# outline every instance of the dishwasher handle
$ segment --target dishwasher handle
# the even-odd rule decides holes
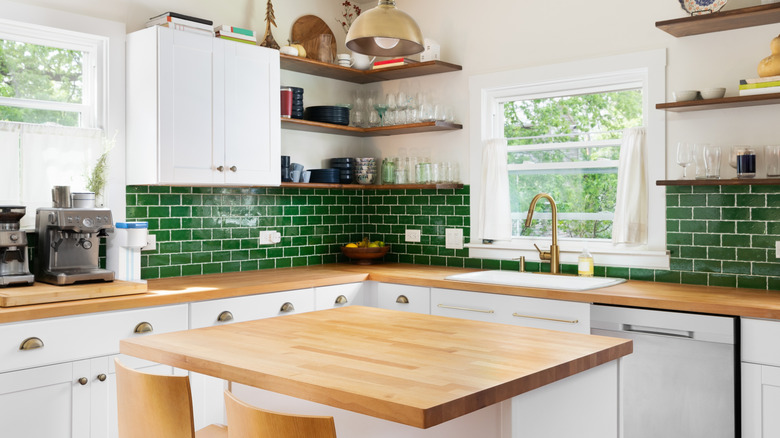
[[[681,330],[666,328],[646,326],[631,324],[621,324],[621,331],[635,333],[656,335],[679,338],[694,339],[694,331]]]

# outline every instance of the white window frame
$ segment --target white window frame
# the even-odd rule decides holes
[[[665,179],[665,113],[654,108],[654,102],[664,102],[666,57],[665,49],[563,63],[474,76],[470,78],[470,119],[474,121],[470,134],[470,186],[471,236],[477,236],[479,198],[481,190],[482,146],[486,139],[503,136],[503,115],[496,114],[499,102],[513,96],[525,96],[542,97],[561,94],[567,90],[599,90],[606,86],[617,84],[641,84],[643,96],[643,111],[647,136],[645,155],[646,161],[649,209],[648,226],[648,243],[644,245],[617,245],[592,239],[571,239],[558,237],[562,262],[575,264],[583,246],[587,246],[599,266],[612,266],[669,269],[669,254],[666,248],[665,191],[654,184],[656,180]],[[468,245],[470,258],[512,259],[524,256],[529,261],[540,261],[534,243],[544,249],[550,246],[550,238],[518,238],[511,241],[498,241],[488,244],[473,239]]]

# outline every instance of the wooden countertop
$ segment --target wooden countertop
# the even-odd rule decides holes
[[[148,284],[148,293],[134,295],[5,308],[0,309],[0,323],[105,311],[198,301],[269,292],[373,280],[383,282],[563,300],[726,315],[776,319],[780,320],[780,292],[754,289],[685,285],[656,282],[630,281],[610,287],[580,292],[525,288],[444,280],[447,276],[458,273],[476,271],[472,269],[401,264],[384,264],[365,266],[346,264],[323,265],[150,280]]]
[[[256,387],[420,428],[430,427],[619,358],[632,352],[632,340],[567,333],[358,306],[340,308],[124,340],[119,343],[122,353]]]

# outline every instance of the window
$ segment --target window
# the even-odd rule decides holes
[[[562,262],[573,264],[584,246],[588,247],[601,266],[639,266],[647,268],[668,268],[669,258],[665,246],[665,193],[653,183],[665,176],[665,117],[650,104],[663,101],[665,90],[665,50],[652,51],[481,75],[470,78],[471,119],[478,125],[472,130],[470,144],[471,224],[472,241],[468,245],[471,257],[506,259],[524,256],[529,260],[539,260],[534,244],[544,249],[550,245],[551,217],[549,205],[544,201],[538,203],[531,227],[524,229],[524,223],[531,200],[537,193],[550,193],[558,206],[558,236]],[[624,128],[645,126],[647,135],[645,153],[649,194],[648,241],[646,245],[613,245],[611,239],[620,148]],[[476,240],[479,220],[477,212],[481,196],[482,146],[487,139],[503,137],[507,139],[512,229],[512,241],[483,242]]]

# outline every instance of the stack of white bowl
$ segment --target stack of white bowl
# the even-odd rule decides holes
[[[355,180],[360,184],[374,184],[376,179],[377,171],[376,158],[355,158]]]

